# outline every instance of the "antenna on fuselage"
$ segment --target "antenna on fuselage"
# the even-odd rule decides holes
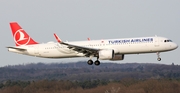
[[[87,38],[88,41],[90,41],[90,38]]]

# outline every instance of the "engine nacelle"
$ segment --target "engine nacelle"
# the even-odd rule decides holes
[[[99,51],[99,59],[104,60],[109,60],[113,59],[114,55],[114,50],[110,49],[106,49],[108,50],[103,50]]]
[[[99,59],[104,60],[110,60],[114,61],[119,60],[123,60],[124,58],[124,54],[115,54],[115,51],[112,49],[106,49],[108,50],[103,50],[99,51]]]
[[[114,55],[113,59],[109,59],[113,61],[119,60],[123,60],[124,58],[124,54],[116,54],[118,55]]]

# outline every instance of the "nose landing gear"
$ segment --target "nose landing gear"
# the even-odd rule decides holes
[[[158,56],[157,60],[160,61],[161,61],[160,54],[161,53],[157,52],[157,56]]]
[[[161,61],[161,58],[157,58],[158,61]]]

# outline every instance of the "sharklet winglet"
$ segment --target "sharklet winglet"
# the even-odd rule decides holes
[[[55,39],[56,37],[57,42],[61,43],[62,41],[54,32]]]

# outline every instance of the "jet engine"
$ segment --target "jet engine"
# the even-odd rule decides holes
[[[110,49],[106,49],[108,50],[103,50],[99,51],[99,59],[104,60],[108,60],[113,59],[114,55],[114,50]]]
[[[99,51],[99,59],[104,60],[113,60],[111,61],[119,60],[123,60],[124,58],[124,54],[115,54],[115,51],[112,49],[105,49],[107,50],[103,50]]]

